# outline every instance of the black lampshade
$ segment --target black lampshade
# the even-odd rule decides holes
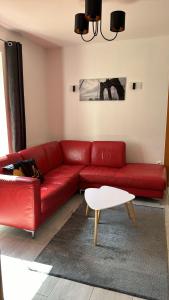
[[[115,11],[111,13],[110,29],[113,32],[121,32],[125,30],[125,12],[121,11]]]
[[[87,19],[86,18],[84,13],[79,13],[75,15],[75,33],[80,34],[87,34],[89,30],[89,23]]]
[[[102,3],[102,0],[85,0],[85,15],[87,20],[90,21],[97,21],[101,20]]]

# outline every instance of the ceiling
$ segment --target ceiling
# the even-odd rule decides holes
[[[0,25],[1,25],[11,30],[20,32],[38,41],[47,47],[55,45],[69,45],[82,43],[80,36],[74,33],[74,15],[79,12],[84,12],[84,0],[0,0]],[[118,39],[132,39],[165,35],[169,35],[169,0],[103,0],[103,30],[107,37],[111,38],[112,34],[109,29],[110,12],[116,10],[124,10],[126,13],[126,30],[118,35]],[[97,37],[97,42],[103,41],[103,38]]]

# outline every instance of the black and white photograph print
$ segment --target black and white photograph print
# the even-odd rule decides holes
[[[113,78],[93,79],[86,79],[80,80],[79,85],[80,97],[80,101],[118,101],[125,100],[126,81],[126,77],[121,77],[123,78]]]

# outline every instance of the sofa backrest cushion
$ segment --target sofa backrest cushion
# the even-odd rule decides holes
[[[8,154],[2,157],[0,157],[0,174],[4,174],[4,172],[3,167],[7,166],[7,165],[15,163],[21,160],[22,160],[22,158],[20,154],[18,153],[10,153],[12,154]]]
[[[90,164],[91,150],[91,142],[84,141],[80,141],[64,140],[65,141],[61,141],[61,147],[62,147],[64,163],[72,165],[72,164],[81,165],[88,165]]]
[[[43,145],[39,145],[41,146],[36,146],[29,148],[26,149],[19,152],[21,154],[22,158],[26,160],[29,159],[34,159],[36,163],[38,168],[42,174],[44,174],[49,171],[49,167],[46,153],[44,147],[43,149]]]
[[[96,141],[92,143],[91,158],[91,164],[97,166],[104,166],[118,168],[123,167],[126,163],[126,157],[125,144],[124,142],[120,142],[112,141],[114,142],[104,141]]]
[[[48,165],[50,170],[53,169],[62,164],[63,160],[63,158],[61,146],[57,141],[53,141],[55,142],[50,142],[43,145],[44,150],[45,150],[48,162]]]

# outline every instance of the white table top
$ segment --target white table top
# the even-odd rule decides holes
[[[127,192],[123,190],[116,188],[107,186],[103,186],[100,188],[89,188],[85,190],[84,196],[87,203],[89,207],[95,210],[100,210],[117,206],[128,202],[133,200],[135,197],[134,195]]]

